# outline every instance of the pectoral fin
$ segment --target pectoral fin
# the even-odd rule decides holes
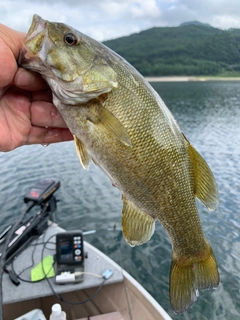
[[[194,171],[195,183],[195,194],[198,199],[211,211],[216,209],[218,205],[219,201],[218,191],[216,183],[212,172],[205,160],[202,157],[191,145],[192,144],[188,143],[188,148],[189,152],[192,162]]]
[[[79,159],[82,165],[85,170],[88,170],[90,166],[91,159],[87,151],[81,141],[74,135],[73,136],[77,154],[78,154]]]
[[[150,216],[141,211],[140,209],[130,202],[124,198],[122,216],[122,226],[123,236],[130,246],[140,245],[148,241],[151,237],[154,232],[155,228],[155,220]]]
[[[128,146],[132,146],[131,140],[126,130],[120,121],[108,110],[99,104],[95,104],[97,105],[92,105],[91,111],[88,120],[98,126],[103,130],[104,130]]]

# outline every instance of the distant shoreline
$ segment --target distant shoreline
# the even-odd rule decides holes
[[[149,82],[179,82],[198,81],[240,81],[240,77],[216,77],[192,76],[161,76],[159,77],[145,77],[145,79]]]

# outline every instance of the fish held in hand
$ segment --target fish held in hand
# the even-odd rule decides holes
[[[149,241],[154,231],[155,220],[159,220],[169,235],[172,245],[172,261],[170,273],[170,301],[175,312],[180,313],[190,307],[197,298],[198,290],[217,287],[219,283],[219,274],[213,252],[203,233],[196,205],[196,197],[210,210],[216,209],[218,202],[218,192],[212,172],[206,162],[185,137],[172,115],[158,95],[143,77],[121,57],[99,42],[64,24],[44,20],[35,14],[19,58],[19,64],[27,69],[39,72],[49,85],[53,94],[53,101],[73,134],[78,155],[84,168],[88,170],[91,160],[107,174],[113,183],[122,193],[123,200],[122,221],[123,236],[132,247]]]

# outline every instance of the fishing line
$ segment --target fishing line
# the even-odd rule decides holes
[[[33,246],[34,246],[31,257],[32,257],[32,264],[29,266],[25,268],[18,274],[17,273],[15,270],[14,264],[14,260],[12,261],[11,266],[12,270],[16,275],[18,279],[24,282],[34,284],[32,283],[40,282],[46,279],[46,278],[49,274],[54,266],[54,261],[52,265],[52,266],[44,277],[41,279],[33,281],[20,277],[20,275],[26,271],[31,268],[35,265],[34,256],[35,251],[37,246],[40,245],[44,245],[44,242],[38,242],[39,238],[38,237],[37,243],[30,245]],[[48,250],[54,250],[49,248],[48,248]],[[51,243],[50,241],[49,243]],[[54,242],[53,244],[55,244]]]
[[[16,273],[14,269],[14,260],[15,260],[14,258],[11,264],[11,267],[13,271],[17,276],[20,280],[24,281],[26,281],[22,279],[21,280],[20,275],[23,273],[27,270],[33,267],[34,265],[34,255],[36,248],[38,244],[38,240],[40,239],[37,239],[37,241],[34,245],[34,249],[32,251],[31,258],[32,262],[31,265],[22,270],[19,274]]]
[[[130,317],[130,320],[134,320],[132,313],[131,303],[128,292],[128,289],[125,283],[125,278],[123,272],[124,268],[123,267],[123,261],[122,256],[121,245],[123,242],[123,238],[121,234],[121,238],[119,242],[118,244],[117,242],[117,246],[118,256],[120,260],[120,263],[117,264],[120,266],[121,272],[123,279],[123,283],[126,297],[128,309]],[[116,224],[114,222],[113,228],[108,228],[108,231],[113,231],[113,233],[116,233],[118,231],[122,231],[122,229],[121,228],[117,228]],[[109,253],[108,256],[110,257]]]
[[[123,262],[121,249],[121,245],[123,242],[123,238],[122,238],[118,247],[118,250],[121,263],[121,272],[123,279],[124,288],[126,296],[127,303],[130,317],[130,320],[134,320],[132,313],[131,301],[130,300],[128,292],[128,289],[125,283],[125,278],[123,272],[124,268],[123,267]]]

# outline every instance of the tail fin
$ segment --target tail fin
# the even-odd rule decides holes
[[[172,307],[175,313],[180,313],[185,311],[197,300],[198,294],[198,289],[207,289],[216,288],[219,283],[219,275],[215,258],[212,250],[209,245],[209,253],[207,257],[205,255],[205,259],[200,259],[195,261],[191,260],[191,263],[184,262],[180,262],[173,258],[171,266],[170,275],[170,299]]]

